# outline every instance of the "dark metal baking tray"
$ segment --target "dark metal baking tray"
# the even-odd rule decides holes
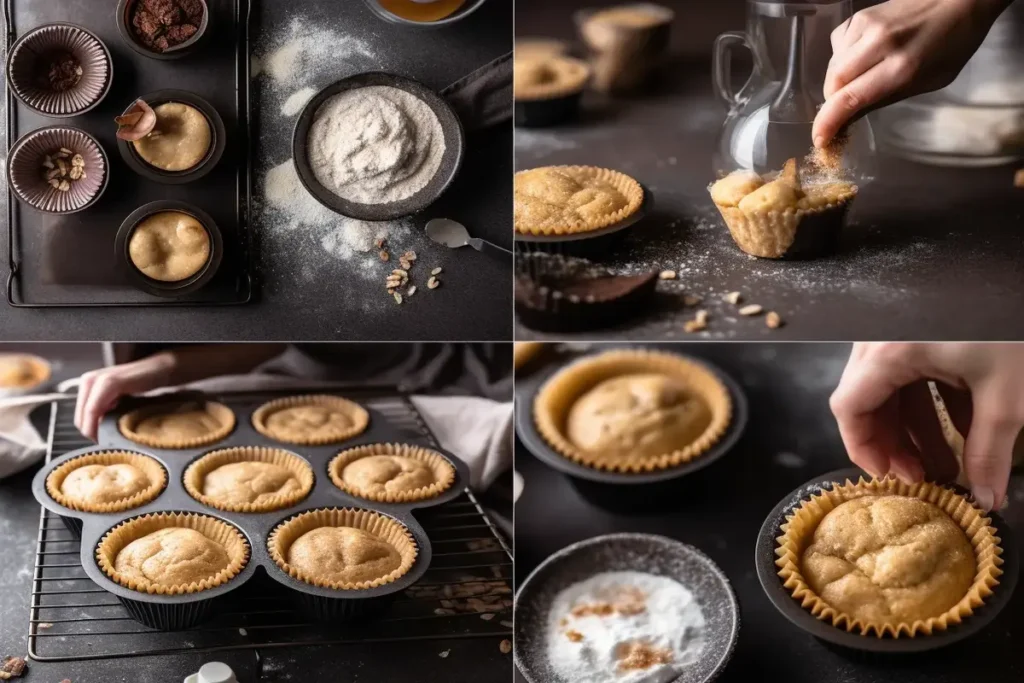
[[[249,31],[251,0],[209,0],[211,38],[193,55],[170,61],[147,58],[130,48],[119,34],[114,15],[115,4],[105,0],[71,0],[57,1],[4,0],[6,48],[20,35],[43,24],[59,21],[75,23],[94,32],[112,53],[113,86],[97,108],[65,121],[96,136],[110,159],[111,186],[96,205],[78,214],[57,216],[41,213],[19,203],[8,190],[7,225],[9,272],[6,289],[6,299],[14,307],[215,306],[248,303],[255,295],[250,199],[251,133]],[[219,164],[202,181],[173,187],[140,177],[117,155],[114,118],[143,93],[170,88],[190,91],[209,101],[223,118],[227,131],[227,148]],[[134,287],[124,262],[113,249],[118,226],[136,207],[161,199],[188,201],[212,215],[224,235],[225,254],[218,273],[203,289],[174,299],[158,297]],[[33,113],[7,92],[6,149],[28,131],[52,124],[54,120]]]

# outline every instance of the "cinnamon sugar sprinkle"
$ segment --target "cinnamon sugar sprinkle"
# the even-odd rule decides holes
[[[579,642],[583,640],[583,635],[577,631],[573,630],[568,630],[565,634],[568,639],[573,642]]]
[[[625,616],[633,616],[646,611],[646,595],[640,590],[631,586],[618,587],[615,594],[608,596],[608,601],[579,604],[570,611],[572,616],[578,618],[589,616],[607,617],[617,614]]]
[[[642,641],[621,642],[615,651],[615,657],[618,661],[618,671],[623,672],[635,670],[644,670],[656,665],[672,663],[673,655],[672,650],[655,647]]]

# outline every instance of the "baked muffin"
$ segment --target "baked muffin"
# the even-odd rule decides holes
[[[585,166],[552,166],[517,172],[514,179],[514,215],[515,231],[521,234],[542,235],[582,233],[611,226],[631,216],[642,207],[644,192],[638,181],[614,170]]]
[[[337,487],[352,495],[380,502],[406,502],[434,498],[450,488],[455,479],[455,469],[443,455],[427,448],[403,444],[370,444],[341,452],[330,462],[328,470],[332,480]]]
[[[283,442],[307,445],[327,444],[351,438],[365,431],[369,423],[369,415],[363,407],[351,401],[332,395],[310,395],[275,400],[260,406],[254,413],[252,419],[254,428],[266,437]]]
[[[119,420],[118,425],[122,435],[134,442],[158,448],[171,449],[193,448],[213,443],[224,438],[235,428],[235,417],[231,409],[222,404],[209,401],[151,405],[125,414]]]
[[[99,513],[106,513],[138,507],[155,499],[166,486],[167,476],[163,467],[154,459],[141,454],[124,451],[104,451],[71,458],[55,469],[47,476],[46,487],[49,494],[55,501],[67,508]]]
[[[590,74],[590,69],[586,62],[560,54],[541,54],[517,55],[514,61],[514,98],[518,101],[534,101],[561,97],[582,92]]]
[[[26,390],[36,387],[50,379],[51,375],[50,364],[41,358],[26,354],[1,354],[0,359],[0,393],[5,391]]]
[[[272,558],[280,568],[295,578],[314,585],[342,590],[365,589],[392,582],[409,571],[418,553],[415,542],[407,529],[396,521],[381,514],[365,510],[329,508],[305,512],[282,523],[271,534],[268,545]]]
[[[183,477],[185,488],[192,497],[206,505],[222,510],[240,512],[262,512],[285,508],[298,503],[311,492],[314,482],[313,471],[303,459],[284,450],[258,447],[239,447],[215,451],[205,455],[188,466]]]

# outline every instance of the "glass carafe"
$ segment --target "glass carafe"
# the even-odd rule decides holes
[[[814,118],[824,100],[823,86],[828,63],[832,53],[830,36],[833,30],[852,15],[852,0],[787,1],[747,0],[747,31],[730,31],[719,36],[715,43],[713,58],[713,80],[716,93],[729,109],[719,138],[714,161],[716,175],[723,175],[738,169],[748,169],[762,174],[780,170],[789,158],[801,160],[812,151],[811,131]],[[843,173],[855,181],[869,179],[874,152],[874,140],[867,119],[860,119],[848,127],[848,141],[843,149]],[[740,90],[733,90],[731,69],[732,49],[744,45],[753,55],[753,72]]]

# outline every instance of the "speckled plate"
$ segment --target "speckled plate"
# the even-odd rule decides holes
[[[640,571],[675,579],[693,592],[706,620],[705,646],[697,661],[684,669],[671,683],[706,683],[717,678],[729,662],[739,635],[740,613],[738,601],[726,576],[712,560],[694,547],[666,537],[635,533],[622,533],[595,537],[567,546],[541,563],[520,586],[515,599],[515,663],[529,683],[552,683],[559,681],[547,664],[546,632],[550,606],[559,592],[598,573],[610,571]]]
[[[10,152],[7,171],[8,183],[19,200],[40,211],[53,214],[69,214],[84,210],[95,203],[103,193],[108,183],[109,165],[105,151],[96,139],[81,129],[65,126],[55,126],[40,129],[27,133],[15,143]],[[86,178],[70,182],[70,189],[66,192],[53,188],[46,179],[44,161],[46,156],[57,152],[62,148],[68,149],[74,154],[82,154]]]

